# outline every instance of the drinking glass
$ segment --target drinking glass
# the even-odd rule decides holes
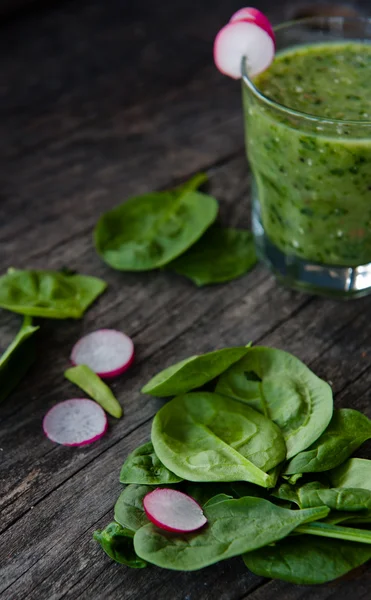
[[[371,119],[357,121],[315,116],[283,106],[265,96],[248,76],[248,65],[245,57],[242,62],[242,81],[247,154],[252,174],[252,215],[253,231],[258,255],[282,283],[311,292],[348,298],[371,293]],[[283,24],[275,28],[277,52],[308,44],[347,41],[371,43],[371,20],[360,18],[328,17],[312,17]],[[333,76],[329,71],[329,86],[334,85]],[[371,95],[371,80],[368,89]]]

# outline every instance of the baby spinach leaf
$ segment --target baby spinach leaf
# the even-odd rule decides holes
[[[65,371],[64,376],[70,381],[79,387],[98,403],[101,405],[104,410],[114,417],[119,418],[122,416],[122,408],[109,387],[101,380],[99,376],[86,365],[79,365]]]
[[[226,559],[272,543],[286,536],[302,523],[325,517],[328,512],[327,508],[308,509],[303,511],[286,509],[279,507],[264,499],[244,497],[238,500],[227,500],[205,506],[204,510],[208,522],[202,530],[189,534],[175,534],[160,530],[151,524],[146,525],[137,531],[134,537],[134,548],[138,555],[145,560],[158,566],[165,568],[183,571],[189,571],[196,570]]]
[[[329,474],[330,480],[333,486],[339,488],[359,488],[369,490],[371,491],[371,460],[356,458],[351,458],[336,468],[330,471]]]
[[[185,481],[176,487],[193,498],[203,507],[209,501],[213,498],[221,495],[232,496],[237,496],[232,489],[232,484],[226,483],[197,483]]]
[[[220,377],[215,391],[246,403],[274,421],[282,430],[287,445],[287,458],[291,458],[311,445],[323,432],[331,421],[333,407],[332,390],[326,382],[320,379],[305,365],[293,355],[277,349],[261,347],[254,347],[249,349],[245,357],[228,369]]]
[[[122,527],[118,523],[112,522],[103,530],[98,530],[94,532],[93,537],[101,546],[108,556],[118,563],[123,564],[132,568],[143,568],[147,566],[146,562],[137,556],[135,552],[133,542],[134,532]]]
[[[104,281],[94,277],[79,275],[66,275],[60,272],[48,271],[26,271],[9,269],[7,274],[0,277],[0,307],[16,313],[38,317],[52,318],[57,319],[80,318],[92,303],[107,287]]]
[[[271,496],[280,500],[285,500],[300,506],[300,502],[298,494],[296,487],[291,485],[288,483],[282,483],[271,492]]]
[[[357,488],[342,488],[320,489],[309,489],[304,487],[298,490],[299,501],[302,508],[308,508],[318,506],[328,506],[331,510],[348,511],[354,511],[371,510],[371,491]]]
[[[9,346],[0,357],[0,402],[5,399],[18,384],[26,373],[33,362],[35,358],[33,340],[29,338],[40,328],[37,326],[32,326],[32,317],[26,316],[19,331]]]
[[[311,585],[327,583],[342,576],[365,563],[371,558],[371,547],[365,544],[345,541],[337,541],[335,545],[332,540],[301,535],[284,539],[273,546],[268,546],[245,554],[243,558],[248,569],[257,575],[269,578],[278,579],[301,585]]]
[[[297,533],[307,534],[312,535],[336,539],[358,542],[371,545],[371,531],[349,527],[340,526],[322,522],[318,522],[316,523],[309,523],[304,525],[300,525],[296,530]]]
[[[164,466],[159,459],[156,454],[153,447],[152,442],[148,442],[135,450],[130,454],[121,468],[120,479],[120,483],[129,484],[156,485],[176,483],[183,480],[173,473]]]
[[[291,459],[284,471],[287,474],[327,471],[341,464],[362,444],[367,440],[371,438],[371,420],[357,410],[347,409],[334,410],[332,419],[329,425],[322,435],[305,451],[301,452]]]
[[[126,271],[137,271],[154,269],[165,265],[181,254],[196,242],[214,221],[218,211],[218,203],[214,197],[195,191],[206,179],[206,175],[198,174],[186,184],[170,191],[155,192],[132,198],[101,216],[96,226],[94,234],[96,249],[104,261],[115,269]]]
[[[141,389],[142,393],[164,397],[179,395],[200,387],[213,379],[219,375],[233,364],[241,359],[248,352],[248,347],[237,347],[225,348],[201,355],[194,355],[167,368],[156,375]]]
[[[204,504],[203,508],[207,508],[214,504],[216,504],[223,501],[233,499],[233,496],[221,493],[211,498]]]
[[[168,268],[191,279],[197,286],[201,286],[226,282],[240,277],[249,271],[256,264],[257,260],[252,234],[248,231],[229,228],[212,227],[204,234],[202,238],[185,253],[169,264]]]
[[[123,527],[133,531],[137,531],[141,527],[149,522],[143,508],[143,499],[145,495],[155,489],[151,486],[130,484],[124,489],[116,502],[114,509],[114,519]]]
[[[161,408],[154,418],[152,426],[152,442],[156,453],[164,465],[179,476],[190,481],[248,481],[264,487],[270,487],[274,485],[268,471],[284,460],[286,449],[280,429],[271,421],[248,406],[217,394],[204,392],[181,395],[174,399]]]

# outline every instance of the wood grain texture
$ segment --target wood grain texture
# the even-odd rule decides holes
[[[371,379],[369,314],[371,298],[345,303],[315,298],[284,289],[260,265],[244,278],[226,285],[197,289],[185,279],[166,272],[128,274],[112,271],[99,260],[92,246],[91,232],[98,215],[131,195],[168,187],[205,168],[210,176],[210,190],[220,201],[222,223],[234,226],[249,227],[249,181],[244,152],[239,86],[218,74],[211,62],[211,44],[216,31],[241,4],[232,0],[204,0],[190,10],[188,1],[132,2],[94,0],[58,3],[55,7],[7,22],[0,37],[0,109],[1,113],[0,158],[0,272],[10,266],[44,268],[69,267],[105,278],[110,287],[80,322],[43,322],[37,339],[38,359],[26,378],[0,408],[0,597],[6,600],[114,599],[229,600],[281,598],[287,600],[362,600],[368,597],[370,570],[364,569],[355,580],[310,589],[261,579],[248,572],[239,558],[191,574],[149,569],[135,572],[111,563],[92,539],[92,531],[108,523],[120,488],[118,475],[125,456],[148,438],[151,420],[162,401],[140,395],[139,389],[155,372],[189,355],[252,340],[293,352],[333,385],[336,405],[357,407],[371,417],[369,391]],[[76,449],[55,446],[42,436],[41,418],[54,403],[74,395],[77,389],[63,378],[72,345],[84,333],[99,327],[114,327],[126,331],[134,340],[138,356],[135,366],[112,386],[126,413],[121,421],[110,420],[109,434],[91,447]],[[19,326],[19,317],[0,311],[0,346],[5,346]],[[257,4],[276,20],[293,8],[291,2],[280,8],[269,0]]]

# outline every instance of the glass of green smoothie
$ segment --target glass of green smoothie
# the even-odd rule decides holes
[[[323,294],[347,297],[361,296],[371,292],[371,20],[336,17],[315,17],[282,24],[275,29],[277,53],[269,69],[252,79],[248,77],[248,62],[243,59],[243,95],[248,159],[252,170],[253,228],[258,254],[280,280],[292,287]]]

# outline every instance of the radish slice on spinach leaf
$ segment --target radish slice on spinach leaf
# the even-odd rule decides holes
[[[143,500],[144,509],[148,519],[158,527],[165,530],[174,532],[183,533],[191,532],[199,529],[205,525],[207,520],[199,504],[192,498],[186,494],[177,490],[168,488],[157,488],[145,496]]]

